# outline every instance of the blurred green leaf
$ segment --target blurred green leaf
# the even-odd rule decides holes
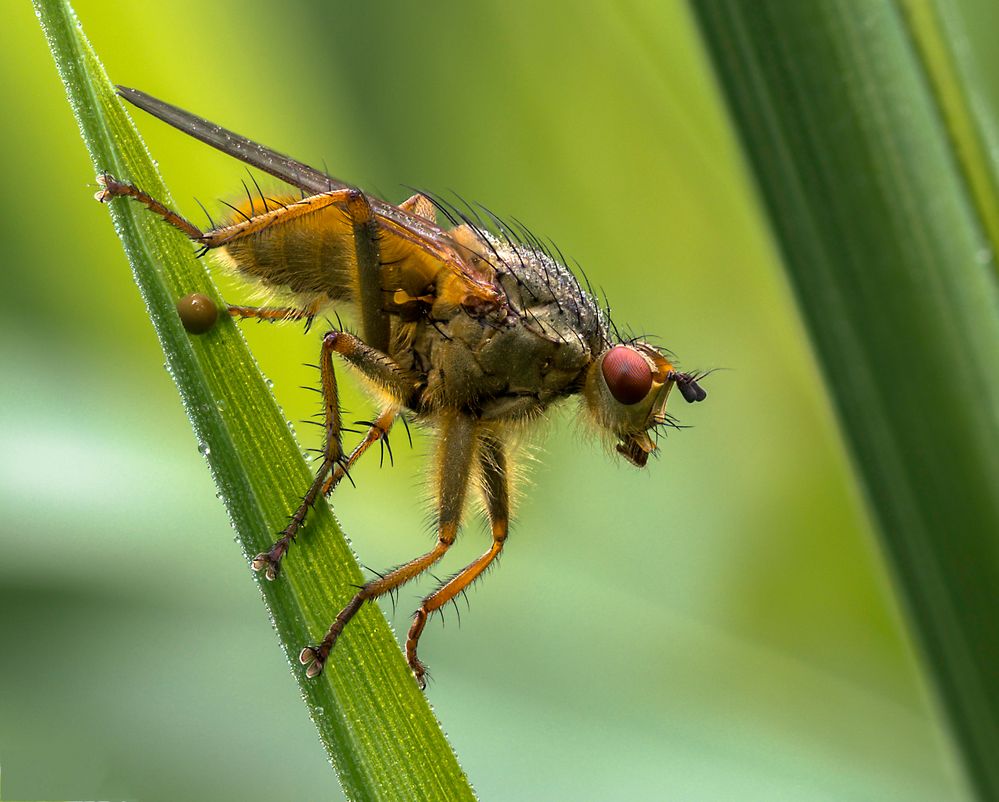
[[[175,311],[175,299],[194,291],[206,293],[221,304],[216,289],[183,235],[155,219],[137,204],[117,201],[108,205],[201,448],[205,454],[246,556],[267,548],[312,478],[286,423],[233,322],[227,317],[202,337],[190,337],[183,329]],[[321,678],[305,682],[302,670],[293,669],[310,714],[349,799],[369,800],[470,799],[475,797],[423,694],[418,690],[385,619],[374,606],[366,606],[340,643]],[[62,0],[36,0],[35,6],[96,169],[133,182],[170,205],[170,197],[70,6]],[[319,504],[308,520],[308,567],[299,562],[276,582],[260,584],[287,659],[295,667],[300,647],[321,637],[332,615],[363,580],[354,559],[326,504]],[[274,760],[281,760],[281,744],[274,744]]]
[[[765,204],[872,511],[880,524],[882,543],[931,676],[950,721],[973,783],[983,798],[999,799],[999,632],[995,625],[996,590],[999,586],[999,304],[994,263],[995,182],[986,159],[969,146],[973,140],[963,87],[946,66],[945,38],[931,14],[918,17],[918,35],[897,3],[694,0],[693,5]]]

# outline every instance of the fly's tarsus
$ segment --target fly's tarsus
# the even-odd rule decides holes
[[[202,231],[180,215],[134,185],[121,182],[106,172],[99,176],[97,180],[101,188],[93,197],[103,204],[116,197],[130,197],[147,207],[150,211],[159,216],[167,223],[181,231],[194,241],[200,241],[204,235]]]

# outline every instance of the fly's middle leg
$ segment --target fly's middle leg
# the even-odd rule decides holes
[[[370,425],[362,440],[356,445],[348,457],[345,464],[336,464],[322,486],[321,493],[324,497],[330,495],[355,462],[376,442],[382,442],[384,446],[389,444],[388,437],[389,433],[399,412],[396,408],[389,408],[381,413]]]
[[[342,420],[339,406],[337,385],[332,359],[333,352],[342,350],[350,336],[337,331],[331,331],[324,335],[320,359],[321,383],[325,424],[325,439],[322,462],[315,478],[286,527],[268,551],[257,554],[252,561],[254,571],[263,571],[268,580],[274,580],[280,568],[281,562],[303,523],[308,511],[314,504],[325,481],[333,466],[346,462],[342,446]]]
[[[230,316],[239,320],[248,319],[271,322],[295,321],[306,320],[306,332],[310,328],[314,319],[321,307],[321,303],[314,303],[305,308],[291,307],[257,306],[227,305],[227,310]]]
[[[364,584],[336,617],[320,644],[302,649],[300,660],[306,667],[306,675],[313,678],[321,673],[336,642],[348,623],[366,602],[388,593],[420,575],[440,560],[455,541],[463,510],[476,447],[475,422],[464,415],[456,414],[442,421],[439,436],[440,444],[435,463],[438,496],[437,509],[438,528],[436,544],[430,551]]]
[[[396,415],[394,410],[383,412],[361,445],[347,458],[342,447],[342,420],[338,400],[338,390],[332,358],[335,352],[364,373],[400,395],[409,390],[405,374],[391,358],[369,347],[352,334],[335,330],[326,333],[323,338],[320,362],[325,438],[321,464],[312,483],[286,526],[270,549],[255,556],[251,564],[255,571],[262,571],[269,580],[275,579],[280,569],[281,562],[305,520],[308,511],[321,496],[331,491],[338,478],[348,474],[351,465],[373,442],[386,436]]]

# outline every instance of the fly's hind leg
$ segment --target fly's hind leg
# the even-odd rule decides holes
[[[134,185],[119,181],[106,172],[97,178],[101,188],[95,195],[96,199],[104,204],[115,197],[129,197],[142,204],[169,224],[182,232],[194,241],[209,247],[205,242],[208,235],[182,216]],[[322,305],[318,302],[305,309],[290,307],[261,307],[228,305],[227,310],[232,317],[242,319],[251,318],[270,321],[307,319],[309,326]]]
[[[338,399],[338,391],[332,357],[335,352],[403,402],[413,390],[405,373],[391,358],[368,346],[352,334],[333,330],[324,335],[320,359],[321,387],[325,425],[325,440],[321,464],[311,485],[285,528],[270,549],[255,556],[251,564],[255,571],[263,571],[268,580],[275,579],[280,569],[281,562],[305,520],[309,509],[315,504],[318,498],[331,490],[337,476],[347,475],[351,465],[373,442],[386,436],[397,413],[393,408],[382,413],[358,448],[347,458],[342,447],[342,422]]]
[[[364,342],[383,353],[389,349],[391,333],[390,319],[384,307],[378,221],[366,196],[356,188],[345,188],[315,195],[287,205],[274,200],[272,207],[261,193],[260,204],[250,195],[245,210],[232,206],[241,218],[222,227],[205,232],[136,186],[122,182],[105,173],[97,179],[102,189],[94,196],[102,203],[116,197],[129,197],[141,203],[168,223],[202,246],[202,254],[261,234],[269,229],[319,212],[335,209],[343,216],[342,221],[331,217],[327,222],[328,233],[339,231],[344,222],[348,225],[353,241],[352,279],[348,283],[356,294],[357,308]],[[278,308],[230,307],[230,315],[268,319],[309,317],[315,311]]]
[[[109,174],[104,172],[97,180],[101,188],[94,196],[99,202],[104,203],[116,197],[130,197],[146,206],[150,211],[158,215],[167,223],[181,231],[194,241],[201,242],[204,237],[204,233],[189,221],[134,185],[121,182]]]
[[[313,678],[321,673],[332,649],[347,624],[366,602],[390,592],[423,573],[440,560],[455,541],[463,510],[475,448],[475,422],[466,416],[455,414],[442,421],[439,432],[439,445],[435,466],[438,493],[437,512],[437,543],[430,551],[364,584],[336,617],[322,641],[316,646],[309,646],[301,651],[300,660],[306,667],[306,675]]]
[[[424,598],[414,617],[406,642],[406,654],[409,665],[421,689],[426,687],[427,669],[417,656],[418,642],[429,617],[463,592],[485,572],[501,553],[508,532],[509,518],[509,490],[506,459],[502,444],[491,436],[485,436],[479,445],[479,465],[481,489],[490,521],[493,541],[489,549],[430,594]]]

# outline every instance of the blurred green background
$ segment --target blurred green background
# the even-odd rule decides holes
[[[617,321],[660,336],[688,368],[728,367],[708,379],[709,403],[671,409],[695,428],[669,436],[660,460],[641,473],[602,452],[576,423],[572,403],[552,416],[502,564],[470,594],[471,610],[429,630],[420,647],[435,676],[428,695],[482,799],[964,800],[967,791],[906,636],[809,349],[685,4],[633,2],[585,10],[572,3],[327,4],[318,2],[122,4],[77,0],[79,16],[114,81],[142,88],[397,202],[410,193],[402,185],[458,191],[551,237],[610,295]],[[93,202],[94,175],[29,3],[10,6],[0,60],[4,126],[0,358],[3,374],[0,483],[0,763],[6,799],[67,798],[201,799],[340,798],[336,783],[297,694],[169,377],[105,209]],[[337,514],[364,564],[380,568],[417,554],[426,542],[422,472],[428,440],[419,435],[413,451],[396,435],[394,468],[366,461],[334,499]],[[241,165],[138,113],[137,121],[182,211],[202,222],[194,195],[209,206],[240,191]],[[316,400],[297,385],[310,383],[320,334],[293,327],[243,326],[289,420],[309,416]],[[986,0],[967,1],[968,27],[985,42],[998,19]],[[482,526],[472,521],[447,565],[457,568],[487,543]],[[410,586],[387,614],[403,633],[422,589]],[[370,417],[371,403],[345,381],[350,416]],[[229,300],[250,297],[223,281]],[[295,549],[287,571],[308,559]]]

